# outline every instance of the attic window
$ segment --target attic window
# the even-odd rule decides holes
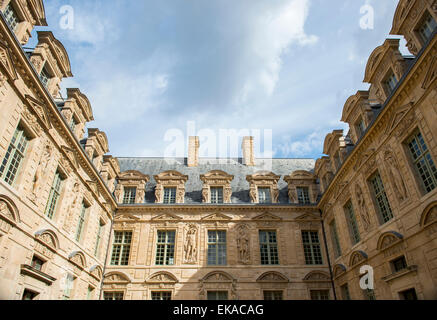
[[[9,3],[6,7],[3,13],[5,17],[5,19],[10,28],[15,32],[20,21],[16,12],[11,3]]]
[[[77,125],[77,122],[75,118],[73,117],[75,116],[73,116],[70,123],[70,128],[74,133]]]
[[[384,82],[388,95],[390,95],[395,89],[398,83],[398,81],[394,73],[390,70],[388,74],[385,79],[386,79]]]
[[[44,85],[47,89],[50,78],[50,75],[45,66],[42,69],[39,77],[43,85]]]
[[[360,117],[356,124],[357,138],[360,139],[363,135],[366,129],[366,127],[363,119]]]
[[[433,33],[436,29],[437,28],[437,24],[434,18],[426,11],[424,16],[416,31],[420,34],[421,37],[423,42],[426,43],[431,37]]]

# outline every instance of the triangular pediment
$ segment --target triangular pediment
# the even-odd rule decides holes
[[[437,75],[437,57],[434,57],[431,63],[427,73],[425,77],[425,79],[423,83],[422,88],[426,90],[432,82],[436,79]]]
[[[5,71],[7,75],[10,79],[15,80],[18,78],[15,69],[10,53],[9,49],[6,44],[2,41],[0,41],[0,65]]]
[[[176,215],[170,213],[167,213],[163,214],[156,216],[151,219],[153,221],[177,221],[182,220],[182,218]]]
[[[139,218],[133,215],[126,213],[121,213],[123,214],[116,215],[114,219],[116,221],[135,221],[140,220]]]
[[[296,220],[320,220],[321,218],[315,214],[311,213],[305,213],[296,218]]]
[[[74,151],[70,148],[66,146],[62,146],[62,149],[63,151],[76,169],[79,167],[79,162]]]
[[[216,213],[212,214],[202,218],[202,220],[209,221],[227,221],[232,220],[232,218],[224,214],[220,213]]]
[[[411,103],[408,104],[398,108],[397,109],[395,114],[391,120],[386,130],[386,134],[390,133],[402,120],[405,116],[410,110],[411,109],[413,104]]]
[[[47,115],[47,110],[43,105],[43,104],[29,95],[25,96],[27,102],[47,128],[49,129],[51,128],[48,113]]]
[[[260,215],[259,215],[253,218],[252,220],[259,221],[279,221],[283,219],[275,215],[269,213],[265,213]]]

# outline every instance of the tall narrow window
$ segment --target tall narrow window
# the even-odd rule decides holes
[[[334,220],[329,224],[330,228],[332,244],[334,249],[335,256],[337,259],[340,255],[341,257],[341,248],[338,234],[335,220]]]
[[[393,215],[385,190],[382,180],[379,173],[376,173],[370,180],[370,184],[372,188],[374,198],[376,202],[379,214],[380,224],[384,224],[393,219]]]
[[[94,291],[95,289],[93,287],[89,286],[87,292],[87,300],[92,300],[94,296]]]
[[[127,266],[129,263],[130,252],[132,237],[132,231],[127,232],[115,231],[114,234],[114,239],[111,260],[111,265],[116,265]]]
[[[44,66],[41,71],[39,77],[43,85],[44,85],[47,89],[50,78],[50,75],[45,66]]]
[[[49,197],[46,208],[46,216],[51,219],[53,219],[54,214],[56,210],[57,204],[60,197],[61,188],[63,179],[62,178],[59,172],[57,171],[55,175],[49,195]]]
[[[263,291],[264,299],[264,300],[268,301],[275,300],[283,300],[283,291]]]
[[[208,265],[226,265],[227,263],[226,237],[226,231],[208,231]]]
[[[74,285],[74,281],[75,279],[73,275],[69,274],[68,274],[65,279],[64,289],[63,296],[63,300],[70,300],[71,298],[72,292]]]
[[[360,139],[364,134],[366,130],[366,127],[363,119],[360,117],[356,124],[357,138]]]
[[[156,300],[169,301],[171,300],[171,292],[161,291],[159,292],[151,292],[151,296],[152,300]]]
[[[10,28],[15,32],[20,21],[19,22],[19,18],[15,10],[12,5],[12,2],[10,2],[6,7],[3,13],[5,17],[5,19]]]
[[[223,301],[228,300],[228,292],[226,291],[208,291],[207,294],[207,300],[212,300],[214,301],[219,300]]]
[[[214,204],[222,204],[223,202],[223,187],[212,187],[210,188],[211,196],[211,203]]]
[[[272,202],[271,199],[271,192],[270,188],[260,187],[258,189],[259,203],[262,204],[267,204]]]
[[[157,238],[156,261],[156,265],[174,265],[175,243],[175,231],[158,231]]]
[[[429,13],[430,12],[426,12],[424,17],[422,21],[417,30],[421,37],[423,42],[426,43],[431,37],[433,33],[436,29],[437,28],[437,24],[435,20]]]
[[[123,292],[104,292],[104,300],[111,301],[109,300],[114,300],[119,301],[123,300],[124,296]]]
[[[317,231],[302,231],[302,237],[304,250],[305,260],[307,265],[322,265],[323,263],[320,243],[318,233]]]
[[[165,187],[167,188],[164,188],[164,196],[163,203],[166,204],[175,204],[176,202],[176,194],[177,188],[173,187],[168,187],[170,188]]]
[[[25,154],[28,144],[29,140],[26,135],[24,131],[19,126],[15,131],[5,156],[0,167],[0,175],[7,184],[12,185],[18,173],[19,168],[21,163],[24,158]]]
[[[80,213],[78,225],[76,235],[76,241],[78,241],[78,242],[82,240],[83,229],[84,229],[87,211],[87,207],[85,203],[83,201],[82,204],[81,211]]]
[[[350,292],[349,289],[348,284],[343,284],[345,285],[341,286],[341,292],[343,301],[344,300],[351,300]]]
[[[74,134],[77,125],[77,121],[75,119],[73,115],[72,118],[70,122],[70,128]]]
[[[398,81],[395,75],[391,70],[390,72],[387,76],[385,82],[385,87],[386,85],[388,95],[390,95],[395,89],[398,83]]]
[[[349,201],[344,208],[344,209],[346,216],[347,224],[348,222],[349,231],[353,245],[357,244],[361,240],[357,222],[356,217],[353,206],[351,201]]]
[[[31,263],[32,268],[38,270],[38,271],[42,271],[42,268],[45,262],[39,258],[35,256],[34,256],[32,260],[32,265]]]
[[[410,137],[408,141],[408,145],[411,156],[417,173],[421,180],[422,184],[428,194],[436,188],[437,184],[437,170],[428,148],[423,138],[422,134],[419,132]]]
[[[134,187],[125,187],[124,190],[123,204],[135,204],[136,194],[136,188]]]
[[[297,187],[296,190],[297,190],[298,200],[299,204],[303,204],[305,205],[310,204],[309,189],[308,187]]]
[[[278,251],[277,238],[275,231],[260,231],[259,234],[260,245],[260,249],[261,265],[279,265]]]
[[[101,240],[104,227],[104,224],[100,219],[99,223],[97,235],[96,239],[96,243],[95,247],[94,254],[96,257],[99,255],[99,251],[100,245]]]

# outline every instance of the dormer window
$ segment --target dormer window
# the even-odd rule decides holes
[[[298,198],[298,203],[304,205],[310,204],[309,189],[308,187],[296,187]]]
[[[223,187],[211,187],[210,191],[211,193],[211,203],[214,204],[222,204],[224,203],[223,198]]]
[[[365,131],[366,131],[366,127],[363,119],[360,117],[355,126],[356,126],[357,135],[357,139],[359,139],[363,136]]]
[[[124,193],[123,204],[135,204],[136,194],[136,188],[134,187],[125,187],[124,189]]]
[[[163,203],[166,204],[175,204],[176,202],[176,194],[177,188],[173,187],[168,187],[164,188],[164,196]]]
[[[398,83],[398,81],[394,73],[390,70],[389,74],[387,76],[385,81],[384,82],[388,95],[390,95],[395,89]]]
[[[5,17],[5,19],[10,28],[15,32],[20,21],[16,12],[11,3],[9,3],[6,7],[3,13]]]
[[[75,118],[73,117],[75,116],[73,116],[70,123],[70,130],[71,128],[72,132],[76,132],[75,131],[77,125],[77,122]]]
[[[259,203],[262,204],[267,204],[272,202],[271,197],[271,192],[270,188],[263,187],[259,187],[258,189],[258,193]]]
[[[435,20],[429,13],[430,12],[426,12],[417,30],[418,33],[421,37],[423,42],[425,43],[429,40],[436,29],[437,28],[437,24]]]
[[[43,85],[47,88],[48,88],[48,84],[50,79],[50,75],[45,66],[42,69],[39,77]]]

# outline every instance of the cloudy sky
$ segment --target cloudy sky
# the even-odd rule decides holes
[[[37,30],[52,30],[54,34],[65,46],[70,57],[74,78],[63,80],[63,87],[77,87],[90,98],[96,120],[88,127],[97,127],[107,133],[112,156],[163,156],[173,141],[173,133],[184,135],[209,133],[211,142],[213,135],[219,136],[220,129],[239,129],[260,130],[262,142],[269,137],[268,130],[272,130],[273,157],[316,158],[321,155],[325,136],[334,129],[347,128],[340,121],[343,106],[349,95],[369,87],[362,82],[366,63],[370,53],[388,37],[398,0],[158,0],[44,0],[49,27]],[[360,28],[361,7],[369,4],[374,10],[374,29]],[[61,28],[66,21],[60,9],[69,4],[74,10],[74,24],[72,29]],[[194,131],[187,132],[187,124],[194,120]],[[29,45],[35,45],[36,36]]]

